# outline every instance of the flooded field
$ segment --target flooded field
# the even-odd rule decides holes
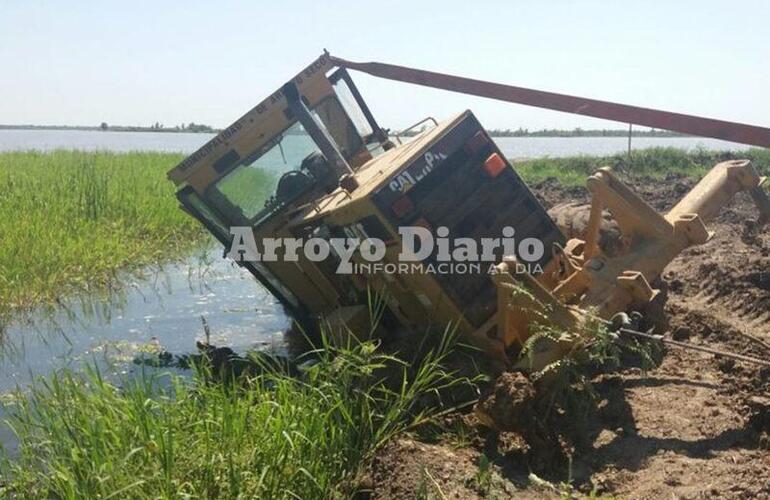
[[[194,256],[182,263],[144,270],[144,278],[132,277],[124,289],[109,296],[66,300],[52,312],[47,308],[40,308],[23,318],[17,319],[5,327],[0,362],[0,392],[4,393],[28,384],[34,376],[46,374],[58,368],[79,366],[84,363],[95,364],[109,373],[126,373],[137,368],[132,360],[143,355],[166,351],[177,355],[195,351],[195,340],[204,338],[201,317],[205,317],[211,331],[211,342],[217,345],[227,345],[240,352],[254,348],[284,350],[283,332],[291,325],[278,302],[245,271],[223,259],[218,249],[202,259]]]
[[[0,151],[72,149],[92,150],[106,150],[118,152],[135,151],[153,151],[191,153],[207,142],[215,134],[172,132],[112,132],[69,130],[0,130]],[[584,155],[609,155],[627,151],[628,142],[626,137],[496,137],[495,141],[507,156],[513,158],[530,158]],[[685,150],[703,149],[708,150],[736,150],[747,149],[745,145],[698,137],[633,137],[631,149],[641,149],[653,147],[672,147]]]
[[[140,276],[130,277],[123,289],[102,297],[71,298],[54,307],[40,308],[5,326],[0,347],[0,398],[12,398],[16,388],[25,391],[35,377],[47,375],[61,368],[81,368],[87,365],[96,367],[107,376],[129,375],[153,369],[137,362],[164,352],[180,355],[195,352],[195,341],[205,339],[201,316],[209,324],[212,344],[230,346],[239,353],[254,349],[285,352],[284,332],[291,325],[279,303],[247,272],[221,258],[220,250],[216,249],[206,256],[192,256],[183,262],[158,268],[146,268]],[[0,444],[11,449],[16,445],[11,429],[3,425],[0,429]],[[0,408],[0,419],[5,411]]]

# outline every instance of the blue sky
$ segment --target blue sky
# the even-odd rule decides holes
[[[770,1],[558,1],[458,2],[213,1],[121,2],[0,0],[0,123],[73,124],[149,124],[158,121],[170,126],[191,120],[224,127],[328,48],[332,54],[354,60],[376,60],[542,89],[770,126]],[[399,129],[427,115],[443,118],[470,107],[488,128],[623,127],[618,124],[389,82],[354,73],[354,78],[382,125]]]

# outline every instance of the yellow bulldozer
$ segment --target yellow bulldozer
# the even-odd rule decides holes
[[[568,331],[590,314],[604,319],[649,304],[659,293],[651,284],[683,249],[706,242],[711,236],[705,223],[740,190],[750,193],[760,212],[760,225],[770,220],[770,204],[760,176],[747,160],[719,163],[667,214],[658,213],[605,167],[586,180],[592,198],[587,227],[578,237],[566,238],[470,110],[439,123],[430,117],[393,136],[379,126],[347,70],[361,71],[383,78],[526,105],[766,147],[770,146],[770,129],[487,82],[387,64],[352,62],[324,54],[169,172],[183,208],[202,223],[225,246],[225,253],[251,272],[301,326],[311,331],[322,325],[347,325],[353,329],[370,321],[369,293],[374,290],[386,299],[381,326],[421,332],[450,325],[509,368],[538,317]],[[599,244],[599,229],[606,210],[618,224],[622,250],[608,255]],[[564,341],[540,351],[525,369],[539,369],[572,347]]]

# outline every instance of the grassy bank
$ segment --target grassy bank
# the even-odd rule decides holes
[[[694,178],[700,178],[719,162],[734,159],[750,159],[758,170],[765,175],[770,174],[770,150],[755,148],[742,152],[717,152],[701,150],[689,152],[673,148],[651,148],[633,151],[630,160],[625,153],[608,156],[581,156],[557,158],[548,158],[514,161],[514,166],[527,182],[535,183],[553,177],[566,186],[584,186],[587,177],[601,167],[608,166],[626,175],[657,178],[661,178],[671,173],[679,174]]]
[[[53,301],[66,294],[98,289],[113,282],[118,271],[176,257],[203,242],[204,233],[193,219],[179,210],[172,183],[166,179],[166,171],[181,159],[182,155],[158,153],[123,153],[56,151],[51,153],[28,152],[0,153],[0,315],[11,310]]]
[[[208,383],[199,378],[162,380],[150,377],[127,382],[119,389],[93,372],[89,375],[61,374],[41,383],[12,411],[10,422],[20,438],[19,458],[3,462],[0,492],[4,498],[307,498],[345,497],[355,492],[354,476],[379,445],[405,430],[431,420],[442,410],[435,406],[426,409],[422,404],[427,394],[463,382],[441,368],[451,343],[445,342],[415,364],[400,362],[379,352],[374,344],[366,343],[346,349],[327,349],[320,352],[320,360],[297,379],[272,370],[252,379],[247,386]],[[388,366],[391,384],[381,383],[384,366]]]

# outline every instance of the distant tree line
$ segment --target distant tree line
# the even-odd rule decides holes
[[[204,133],[217,133],[221,129],[216,129],[208,125],[193,123],[176,125],[172,127],[166,127],[162,123],[158,122],[148,126],[138,126],[110,125],[106,122],[101,122],[100,126],[39,125],[0,125],[0,130],[5,129],[40,130],[90,130],[113,131],[146,132],[181,132]]]
[[[589,129],[575,128],[570,130],[558,129],[543,129],[530,131],[528,128],[519,128],[514,130],[510,129],[492,129],[487,132],[494,137],[627,137],[629,133],[627,129]],[[631,133],[632,137],[675,137],[684,136],[684,134],[665,130],[651,129],[632,129]]]
[[[579,127],[570,130],[566,129],[547,129],[531,130],[521,127],[517,129],[488,129],[487,131],[491,137],[628,137],[628,129],[583,129]],[[671,131],[655,129],[632,129],[632,137],[683,137],[687,135]],[[393,131],[389,131],[390,135],[395,135],[403,137],[411,137],[419,134],[428,128],[424,126],[418,129],[412,129],[405,132]]]
[[[135,131],[173,132],[209,133],[214,133],[220,131],[208,125],[191,122],[188,124],[182,124],[171,127],[165,127],[161,122],[156,122],[149,127],[133,126],[107,126],[107,124],[103,122],[100,128],[104,130]]]

